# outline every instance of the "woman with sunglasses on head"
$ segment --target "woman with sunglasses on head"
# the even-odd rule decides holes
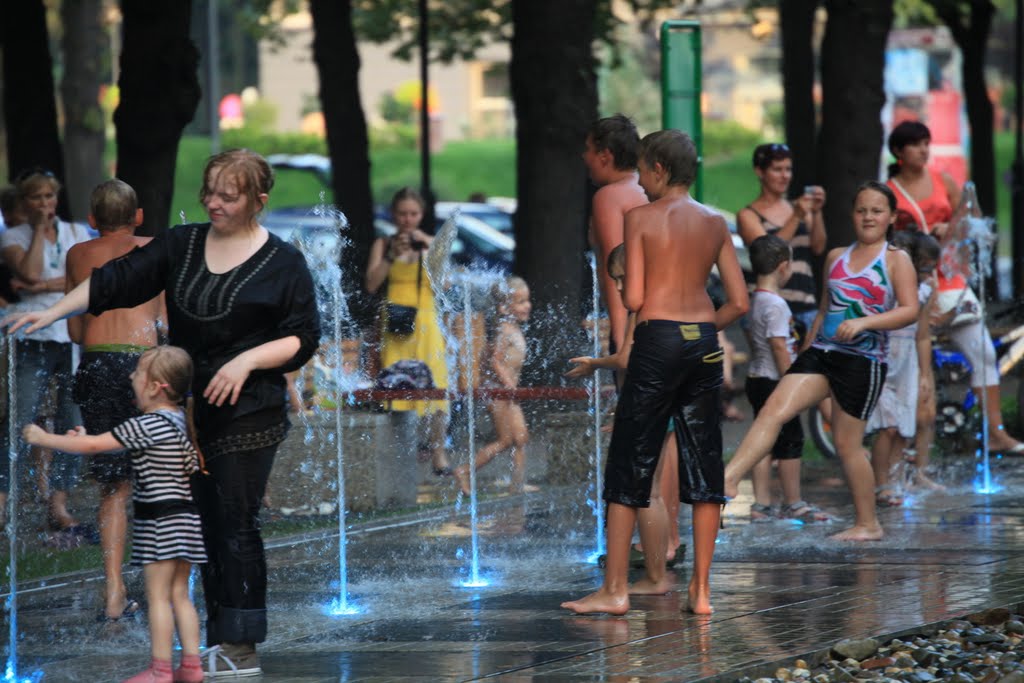
[[[16,197],[20,214],[26,222],[9,228],[0,234],[0,254],[16,279],[20,281],[20,302],[11,306],[9,310],[23,312],[43,310],[62,298],[65,288],[65,267],[67,251],[75,244],[89,240],[90,236],[84,227],[60,220],[56,214],[59,183],[52,173],[41,169],[23,172],[16,180]],[[74,428],[80,420],[71,396],[72,374],[72,346],[65,321],[49,328],[21,336],[16,340],[17,385],[18,389],[17,424],[27,424],[37,417],[49,393],[51,381],[56,383],[55,429],[60,432]],[[93,540],[96,531],[77,522],[67,509],[68,493],[77,480],[81,455],[58,452],[53,456],[48,479],[48,523],[52,531],[64,534],[68,542],[77,542],[79,535]],[[8,452],[4,448],[0,460],[0,517],[5,509],[9,484]]]
[[[736,215],[738,232],[748,248],[755,239],[767,235],[776,235],[791,247],[790,275],[777,293],[787,304],[792,315],[790,327],[799,329],[799,334],[793,333],[798,347],[811,327],[818,310],[812,260],[824,253],[827,238],[822,213],[826,192],[819,186],[807,186],[801,196],[790,201],[788,193],[793,173],[791,152],[784,143],[769,143],[756,146],[751,163],[760,185],[760,194]],[[830,516],[803,499],[801,494],[799,460],[794,460],[792,466],[779,467],[779,476],[784,494],[779,516],[804,521],[828,521]],[[750,514],[753,520],[771,519],[771,496],[766,494],[771,481],[765,479],[765,469],[753,472],[756,500]],[[804,434],[798,417],[793,419],[793,424],[786,427],[791,434]],[[748,318],[744,318],[741,324],[749,336]],[[753,374],[750,379],[758,380]]]
[[[756,238],[766,234],[774,234],[786,241],[793,248],[792,275],[780,294],[789,306],[795,319],[804,325],[804,331],[808,330],[817,312],[816,289],[812,268],[812,260],[824,253],[827,239],[822,212],[825,201],[825,190],[819,186],[806,186],[802,195],[791,201],[787,197],[793,174],[792,155],[786,144],[770,143],[757,146],[753,154],[753,167],[760,186],[759,196],[737,213],[737,227],[739,235],[748,247]]]

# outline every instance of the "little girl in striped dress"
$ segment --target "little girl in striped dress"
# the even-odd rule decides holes
[[[161,345],[143,353],[131,378],[138,408],[143,414],[123,422],[107,433],[88,436],[82,426],[65,435],[51,434],[31,423],[22,429],[25,442],[70,453],[91,454],[129,449],[134,473],[132,565],[143,565],[149,613],[152,659],[151,666],[123,683],[200,683],[204,678],[199,656],[199,625],[197,612],[190,598],[188,584],[192,564],[206,563],[200,520],[191,491],[190,476],[203,468],[201,455],[195,445],[194,429],[181,404],[191,402],[192,359],[182,348]],[[180,667],[172,672],[171,659],[175,623],[183,653]]]

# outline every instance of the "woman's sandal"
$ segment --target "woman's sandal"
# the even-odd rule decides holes
[[[756,523],[769,522],[773,521],[777,518],[773,511],[771,506],[765,504],[753,503],[750,507],[750,521]]]
[[[875,489],[876,499],[876,504],[881,506],[890,507],[899,507],[903,505],[904,501],[904,497],[889,486],[880,486]]]
[[[800,521],[804,523],[821,522],[833,521],[833,517],[827,513],[812,505],[804,501],[799,501],[781,507],[780,514],[783,518]]]
[[[124,620],[134,620],[138,615],[141,610],[140,604],[136,600],[128,599],[126,606],[120,615],[116,617],[110,617],[102,610],[95,620],[102,624],[111,624],[120,622]]]

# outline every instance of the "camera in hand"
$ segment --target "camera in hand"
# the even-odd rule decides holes
[[[428,246],[427,242],[420,240],[414,239],[410,241],[410,247],[415,251],[421,251],[426,250]]]

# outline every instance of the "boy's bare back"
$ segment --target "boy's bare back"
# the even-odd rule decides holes
[[[626,302],[630,309],[638,312],[638,321],[660,319],[693,322],[716,322],[716,311],[704,287],[711,269],[717,263],[724,283],[742,283],[742,276],[726,223],[722,216],[684,194],[667,196],[631,210],[626,214],[625,235],[627,261]]]
[[[73,340],[86,346],[102,344],[132,344],[140,346],[155,346],[157,342],[157,320],[163,318],[163,294],[142,305],[128,309],[116,309],[97,316],[86,314],[68,320],[69,332]],[[76,245],[69,250],[67,257],[67,290],[69,291],[90,276],[92,271],[150,241],[150,237],[138,237],[126,230],[104,232],[100,237]]]

